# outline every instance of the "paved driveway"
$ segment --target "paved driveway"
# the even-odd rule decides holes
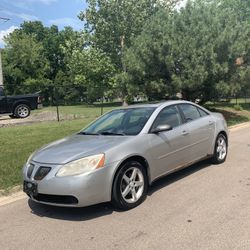
[[[227,249],[250,249],[250,126],[230,132],[230,150],[228,160],[223,165],[217,166],[205,162],[194,165],[184,170],[164,178],[154,184],[149,193],[147,200],[140,206],[130,211],[124,212],[115,211],[107,203],[87,208],[76,209],[58,208],[35,204],[26,198],[0,207],[0,249],[30,249],[34,250],[45,249],[179,249]]]

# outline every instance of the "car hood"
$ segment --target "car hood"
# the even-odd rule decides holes
[[[90,155],[104,153],[109,149],[118,145],[131,138],[127,136],[108,136],[96,135],[98,136],[76,134],[72,136],[59,140],[45,146],[39,150],[33,155],[32,160],[36,162],[50,164],[64,164],[73,160],[79,159]]]

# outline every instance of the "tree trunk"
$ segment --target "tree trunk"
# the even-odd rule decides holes
[[[123,107],[129,106],[128,105],[126,98],[124,98],[122,104]]]
[[[123,102],[122,106],[128,106],[128,104],[126,94],[127,90],[126,92],[126,84],[123,80],[122,85],[122,102]],[[122,35],[121,38],[121,57],[123,57],[124,49],[125,35]],[[126,72],[126,66],[121,59],[122,67],[122,72]]]

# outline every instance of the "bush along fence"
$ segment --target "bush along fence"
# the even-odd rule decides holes
[[[95,115],[101,115],[108,110],[116,106],[122,106],[122,100],[111,95],[103,90],[99,88],[95,88],[93,87],[89,90],[81,86],[77,86],[74,84],[68,84],[61,86],[59,85],[46,87],[39,90],[36,88],[32,89],[30,86],[29,88],[25,85],[21,85],[17,87],[7,85],[3,86],[4,85],[0,86],[0,92],[3,88],[6,95],[12,95],[34,93],[38,93],[42,96],[43,102],[43,107],[55,107],[56,114],[54,118],[58,121],[64,119],[62,110],[68,106],[89,107],[95,107]],[[250,90],[236,95],[224,96],[214,93],[212,99],[207,103],[210,105],[215,105],[219,104],[226,105],[232,105],[239,106],[239,110],[241,104],[250,104]],[[136,95],[132,101],[133,102],[148,102],[148,99],[144,96]],[[74,119],[78,117],[76,116],[72,115],[70,119]],[[73,113],[73,108],[67,110]],[[199,103],[199,99],[197,98],[196,102]],[[169,97],[165,99],[173,99]],[[158,100],[152,100],[155,102]],[[173,97],[175,99],[178,97]]]

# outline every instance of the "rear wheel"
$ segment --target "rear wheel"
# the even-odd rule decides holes
[[[25,104],[19,104],[15,109],[14,114],[16,117],[21,118],[25,118],[29,116],[30,114],[30,110],[29,106],[28,106]]]
[[[222,163],[226,160],[228,148],[227,140],[225,136],[226,135],[220,134],[217,137],[214,150],[214,154],[212,160],[213,163],[218,164]]]
[[[116,175],[113,186],[112,195],[112,204],[120,209],[125,210],[131,209],[137,206],[142,203],[145,199],[147,194],[148,185],[147,176],[145,169],[139,162],[131,161],[126,163],[121,167]]]

